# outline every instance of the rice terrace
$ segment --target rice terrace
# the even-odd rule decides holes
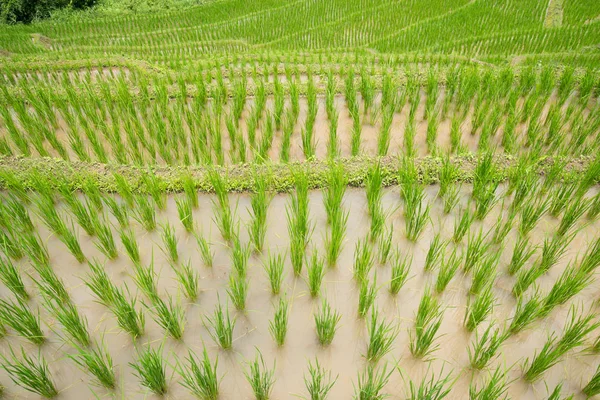
[[[0,0],[0,397],[10,399],[303,399],[414,400],[577,399],[600,398],[600,91],[600,0]]]

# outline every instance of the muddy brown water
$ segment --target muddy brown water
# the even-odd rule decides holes
[[[322,365],[338,378],[330,393],[329,399],[348,399],[353,397],[358,373],[364,369],[368,337],[366,323],[357,317],[358,291],[352,276],[355,243],[367,235],[369,228],[365,191],[358,189],[347,189],[343,205],[350,215],[344,247],[336,267],[327,269],[320,297],[312,298],[307,289],[305,267],[300,278],[294,277],[288,256],[285,262],[285,277],[282,292],[291,303],[287,338],[283,347],[277,347],[268,330],[278,296],[272,296],[262,264],[268,253],[287,252],[288,238],[285,210],[289,195],[275,195],[269,208],[266,246],[263,255],[253,255],[249,261],[249,292],[246,312],[237,312],[230,303],[228,308],[236,319],[233,348],[226,352],[215,344],[203,322],[203,317],[211,315],[219,298],[225,304],[227,281],[231,266],[230,252],[213,221],[211,195],[199,195],[199,208],[193,211],[197,229],[209,238],[215,256],[212,270],[202,264],[194,237],[186,233],[177,216],[175,197],[169,196],[166,211],[157,214],[160,225],[168,222],[176,229],[180,262],[189,260],[201,277],[199,298],[192,304],[183,296],[172,268],[162,250],[160,230],[147,234],[133,219],[131,224],[137,234],[143,263],[148,264],[153,260],[159,278],[158,289],[165,299],[168,293],[185,307],[186,321],[183,341],[168,338],[146,310],[146,334],[135,342],[117,327],[116,320],[108,310],[97,302],[82,280],[89,271],[87,264],[79,264],[56,237],[40,222],[36,221],[41,236],[49,247],[52,266],[65,283],[80,312],[87,318],[92,336],[97,341],[104,339],[115,364],[118,386],[114,394],[90,384],[91,378],[66,357],[74,350],[61,340],[62,328],[40,305],[41,300],[30,277],[26,277],[27,288],[35,295],[29,305],[39,309],[48,340],[39,350],[50,364],[51,374],[62,399],[115,398],[133,399],[156,398],[140,385],[129,364],[136,360],[136,347],[164,345],[169,386],[167,399],[193,398],[174,371],[176,359],[184,360],[189,349],[200,355],[205,344],[212,360],[218,356],[218,372],[222,379],[220,387],[222,399],[252,399],[253,395],[244,375],[248,362],[254,359],[257,348],[262,352],[267,366],[276,368],[272,399],[286,399],[308,396],[303,379],[309,361],[317,357]],[[436,198],[437,187],[427,187],[427,199],[432,204],[431,221],[415,244],[405,239],[402,209],[398,188],[385,189],[383,204],[390,214],[386,222],[394,227],[394,246],[413,257],[410,278],[397,296],[389,294],[390,264],[374,265],[379,286],[376,305],[385,319],[399,325],[399,333],[391,352],[377,363],[381,367],[386,363],[394,370],[384,390],[393,399],[407,398],[409,380],[416,382],[432,374],[449,373],[456,380],[448,399],[466,399],[471,379],[480,383],[489,373],[470,370],[467,349],[475,335],[463,327],[470,278],[459,271],[440,297],[445,313],[436,343],[440,346],[429,362],[413,358],[409,350],[409,333],[414,327],[414,317],[423,291],[435,282],[437,272],[424,272],[423,267],[430,240],[440,230],[444,238],[450,238],[459,207],[467,205],[469,193],[465,187],[458,207],[449,215],[443,215],[441,200]],[[586,310],[595,306],[600,287],[595,281],[567,304],[556,309],[545,319],[535,322],[532,328],[511,337],[502,346],[499,357],[490,364],[489,370],[499,366],[509,369],[509,397],[516,399],[544,399],[556,384],[563,382],[563,393],[574,393],[576,398],[583,398],[580,391],[596,370],[600,357],[583,353],[581,348],[569,352],[562,361],[547,371],[541,380],[531,385],[522,379],[522,363],[542,347],[551,332],[562,333],[571,304],[583,304]],[[497,303],[492,318],[501,324],[511,320],[516,302],[510,291],[515,280],[506,273],[516,235],[514,228],[505,240],[494,292]],[[140,301],[147,301],[137,290],[132,279],[133,267],[119,241],[117,230],[113,229],[121,253],[116,260],[109,261],[95,248],[94,241],[78,228],[82,248],[87,257],[105,263],[106,271],[120,287],[127,285]],[[546,293],[570,260],[575,259],[599,233],[598,222],[582,227],[563,259],[538,281],[541,292]],[[338,331],[330,347],[322,347],[317,341],[313,316],[324,297],[342,316]],[[315,227],[308,250],[323,253],[323,240],[327,227],[322,192],[310,192],[310,218]],[[246,244],[249,239],[245,227],[249,219],[250,197],[242,194],[229,196],[233,206],[237,204],[241,240]],[[7,336],[0,340],[3,355],[12,346],[17,349],[21,346],[34,357],[39,349],[8,329]],[[539,244],[555,230],[559,221],[546,215],[530,234],[531,241]],[[0,376],[7,398],[38,399],[11,382],[4,370]],[[471,230],[491,230],[502,207],[498,204],[482,222],[475,222]],[[32,268],[23,261],[18,264],[35,278]],[[3,285],[0,289],[3,298],[11,296]],[[489,318],[479,326],[479,333],[489,324]],[[594,340],[598,331],[587,340]]]

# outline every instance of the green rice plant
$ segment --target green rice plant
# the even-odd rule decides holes
[[[229,285],[227,291],[228,295],[235,307],[239,310],[245,310],[246,305],[246,301],[248,293],[249,283],[247,278],[237,273],[231,273],[229,276]]]
[[[182,181],[181,181],[183,189],[187,199],[187,203],[193,208],[198,208],[198,198],[196,186],[196,183],[193,176],[191,174],[187,174],[182,177]]]
[[[415,330],[410,332],[410,350],[413,356],[417,358],[424,358],[434,352],[440,345],[434,345],[435,340],[435,336],[441,325],[443,314],[438,300],[431,294],[427,288],[422,297],[415,318]]]
[[[377,276],[375,275],[371,284],[369,284],[369,280],[366,276],[360,280],[358,309],[358,314],[360,318],[363,318],[367,313],[374,303],[378,291],[377,284]]]
[[[446,197],[453,183],[455,182],[459,175],[459,171],[457,166],[453,162],[448,154],[442,157],[442,164],[439,175],[439,187],[438,196],[442,198]]]
[[[69,251],[75,258],[80,264],[86,261],[86,258],[82,250],[78,239],[76,235],[69,229],[65,226],[64,230],[59,238],[65,245]]]
[[[82,190],[86,197],[89,201],[98,211],[102,211],[103,209],[102,196],[99,188],[97,182],[92,179],[87,177],[82,184]]]
[[[342,250],[347,227],[347,223],[349,215],[349,211],[343,211],[340,207],[340,211],[335,213],[331,220],[330,229],[329,229],[325,238],[325,249],[327,262],[329,266],[335,266]]]
[[[117,173],[113,173],[113,177],[115,182],[116,189],[119,194],[126,202],[131,208],[134,204],[135,199],[133,194],[133,190],[129,182],[124,176]]]
[[[478,389],[472,382],[469,388],[469,396],[470,400],[487,400],[505,398],[510,382],[507,381],[507,375],[508,371],[503,371],[499,366],[490,375],[488,381],[484,383],[482,387]]]
[[[429,215],[430,211],[430,204],[425,205],[421,199],[415,204],[406,210],[408,210],[406,215],[405,224],[406,233],[408,239],[414,242],[417,241],[425,226],[430,219]],[[406,203],[407,205],[410,203]]]
[[[559,305],[565,304],[569,300],[586,287],[593,281],[593,277],[584,270],[577,267],[572,263],[569,263],[561,275],[555,282],[549,293],[544,298],[542,310],[540,314],[541,317],[548,315],[553,308]]]
[[[256,400],[269,400],[275,380],[274,376],[275,370],[275,362],[272,369],[267,368],[261,352],[257,350],[257,354],[254,361],[249,364],[249,371],[244,372],[245,376],[252,388]]]
[[[98,302],[106,307],[110,308],[113,304],[114,294],[116,288],[107,274],[103,265],[101,265],[94,261],[90,261],[88,264],[90,272],[84,281],[85,285],[89,288],[96,297]]]
[[[488,251],[490,247],[490,243],[486,242],[487,234],[485,236],[480,228],[477,235],[470,233],[468,239],[464,265],[462,269],[466,272],[470,272],[481,260]]]
[[[131,228],[126,229],[121,229],[119,233],[122,244],[125,249],[127,254],[132,262],[137,265],[141,263],[141,259],[139,247],[135,234]]]
[[[516,214],[509,211],[507,216],[503,213],[499,214],[496,222],[495,227],[494,233],[492,241],[496,244],[502,244],[504,240],[511,231],[513,226],[514,220],[516,218]]]
[[[582,199],[579,199],[570,204],[566,209],[561,220],[556,232],[556,235],[560,237],[567,235],[580,218],[586,213],[589,208],[590,204],[589,202]]]
[[[409,274],[412,262],[412,256],[409,257],[408,255],[403,256],[399,250],[396,250],[393,256],[390,285],[390,294],[397,295],[406,282]]]
[[[365,186],[367,202],[368,211],[372,218],[375,213],[376,215],[377,209],[381,206],[383,178],[380,162],[372,166],[368,171],[365,180]]]
[[[530,200],[528,204],[524,205],[520,215],[521,216],[519,228],[519,231],[522,236],[527,236],[532,229],[536,226],[538,222],[547,211],[549,204],[549,199],[541,197],[537,197],[531,200]]]
[[[179,218],[182,224],[188,233],[193,233],[194,229],[193,206],[191,202],[188,197],[182,198],[176,198],[176,204]]]
[[[23,256],[23,249],[15,242],[17,241],[13,233],[0,230],[0,248],[4,254],[14,260],[20,260]],[[25,235],[23,235],[27,238],[31,238],[34,234],[32,232]]]
[[[380,319],[378,312],[374,307],[371,312],[371,317],[368,326],[368,330],[369,338],[366,357],[368,361],[376,363],[378,361],[392,350],[394,342],[399,332],[398,327],[391,323],[386,323],[384,319]]]
[[[378,255],[379,263],[384,264],[386,263],[390,255],[392,247],[393,231],[393,225],[386,229],[386,232],[380,235],[378,245]]]
[[[118,257],[118,253],[112,232],[110,226],[99,221],[96,227],[96,240],[95,244],[98,249],[110,259],[114,259]]]
[[[48,364],[40,354],[36,361],[28,355],[22,347],[21,350],[21,356],[19,359],[11,347],[9,357],[2,355],[2,360],[1,367],[6,371],[13,382],[17,385],[30,392],[35,393],[46,398],[52,398],[57,397],[58,393],[51,378]]]
[[[274,339],[278,346],[283,346],[286,336],[288,327],[289,305],[288,301],[284,298],[280,298],[276,309],[274,315],[273,320],[269,324],[269,331]]]
[[[185,310],[179,305],[174,303],[171,296],[168,299],[168,304],[159,297],[155,296],[151,298],[152,306],[150,310],[153,315],[155,322],[165,330],[174,340],[180,340],[183,335],[185,320]]]
[[[327,397],[330,391],[336,382],[339,376],[337,376],[332,380],[331,372],[321,366],[317,358],[315,358],[314,364],[310,360],[308,364],[308,372],[309,378],[305,373],[304,378],[305,385],[309,394],[310,400],[325,400]]]
[[[337,311],[332,309],[325,299],[322,301],[320,311],[314,314],[315,323],[317,336],[320,344],[324,346],[331,344],[338,328],[338,324],[341,319],[341,315]]]
[[[133,279],[137,287],[151,300],[158,297],[157,282],[157,275],[154,269],[154,261],[152,257],[151,263],[146,267],[139,264],[134,264],[134,269],[135,273]]]
[[[545,371],[557,363],[566,352],[582,345],[587,334],[596,329],[600,324],[599,322],[594,322],[595,314],[579,315],[577,310],[574,306],[570,311],[570,316],[562,336],[559,340],[554,334],[550,335],[547,341],[540,352],[536,352],[532,360],[526,359],[524,366],[524,378],[529,382],[533,382],[541,377]]]
[[[595,374],[593,376],[582,390],[582,391],[587,397],[591,397],[596,395],[600,393],[600,368],[599,366],[596,370]]]
[[[555,186],[553,191],[549,195],[550,198],[549,213],[551,216],[556,217],[563,211],[570,201],[577,188],[576,184],[560,184]]]
[[[489,324],[481,337],[476,333],[475,337],[472,343],[472,347],[468,347],[468,351],[470,366],[475,369],[480,370],[486,367],[492,360],[498,356],[498,351],[500,347],[508,337],[508,334],[502,332],[502,328],[495,328],[493,324]]]
[[[237,224],[234,222],[235,218],[235,211],[231,210],[228,199],[225,194],[223,202],[214,202],[213,200],[214,217],[215,224],[217,225],[222,236],[224,240],[228,242],[232,240],[236,236],[237,228]]]
[[[154,393],[161,396],[165,395],[168,389],[166,375],[166,367],[164,359],[162,345],[159,348],[155,349],[148,347],[146,349],[137,351],[137,361],[128,364],[134,369],[134,374],[140,381],[141,385],[147,388]]]
[[[213,262],[214,256],[210,249],[210,244],[205,237],[200,234],[196,234],[196,238],[200,252],[200,255],[203,262],[207,267],[213,267]]]
[[[296,233],[291,232],[290,239],[290,258],[295,277],[301,275],[302,267],[304,262],[306,242],[304,238],[300,235]]]
[[[307,267],[307,281],[309,289],[311,296],[315,297],[320,294],[322,282],[325,275],[324,262],[323,258],[319,257],[316,249],[314,248],[310,263]]]
[[[186,297],[192,302],[196,300],[198,296],[198,290],[199,276],[197,272],[191,267],[191,263],[189,260],[187,263],[183,263],[179,268],[175,268],[175,272],[179,283],[181,286]]]
[[[284,261],[285,255],[280,253],[273,255],[269,252],[267,260],[263,265],[263,267],[269,279],[272,294],[276,295],[280,293],[281,287],[283,280],[284,276],[283,272],[284,268]]]
[[[354,256],[354,277],[359,281],[365,280],[373,266],[374,260],[373,249],[368,239],[364,237],[364,239],[358,241],[355,247]]]
[[[235,325],[235,319],[231,319],[227,304],[225,307],[225,311],[219,300],[212,317],[206,317],[205,323],[209,329],[209,333],[217,345],[226,350],[231,348],[233,339],[233,332]]]
[[[62,326],[64,331],[72,341],[83,347],[88,347],[91,342],[88,326],[87,319],[79,314],[76,306],[72,302],[64,303],[58,303],[51,299],[44,299],[44,305],[50,313]]]
[[[432,271],[436,265],[440,262],[443,257],[443,254],[447,245],[447,243],[441,239],[441,232],[437,232],[431,241],[426,257],[424,269],[426,271]]]
[[[63,282],[56,274],[49,264],[40,264],[34,263],[32,264],[38,275],[39,279],[33,279],[38,287],[39,290],[45,298],[53,299],[57,301],[57,302],[66,303],[70,301],[70,297],[68,291],[67,291]]]
[[[359,400],[381,400],[389,396],[383,393],[382,394],[383,389],[387,384],[392,373],[393,369],[389,371],[387,369],[387,364],[378,370],[376,370],[374,364],[368,364],[363,372],[358,375],[357,385],[355,387],[355,398]]]
[[[165,252],[169,259],[172,263],[177,264],[179,259],[178,246],[178,240],[175,234],[174,228],[168,223],[163,227],[162,234],[161,234],[164,247],[163,251]]]
[[[138,313],[135,308],[136,300],[129,301],[123,292],[115,288],[114,287],[113,292],[110,296],[112,297],[112,303],[110,307],[111,310],[117,319],[118,326],[131,335],[135,339],[142,336],[144,333],[144,329],[145,321],[143,313]]]
[[[595,220],[600,214],[600,193],[599,191],[590,201],[590,206],[587,214],[587,218],[590,220]]]
[[[72,214],[76,219],[78,223],[85,231],[89,236],[95,236],[95,225],[94,221],[96,210],[90,210],[89,203],[87,206],[80,200],[76,196],[72,191],[69,190],[63,193],[63,197],[69,208]]]
[[[335,219],[339,220],[343,210],[342,205],[343,198],[347,187],[348,181],[343,165],[340,163],[331,162],[329,166],[329,173],[327,177],[327,185],[323,196],[323,200],[327,216],[327,220],[328,224],[332,224]]]
[[[85,347],[75,345],[76,351],[76,354],[66,354],[77,366],[94,377],[96,385],[104,387],[108,389],[114,389],[116,385],[116,380],[112,358],[103,342],[99,347],[95,348]]]
[[[129,206],[125,203],[118,203],[113,197],[109,196],[104,196],[104,202],[118,222],[120,227],[123,228],[130,226],[129,213]]]
[[[580,270],[586,273],[590,273],[594,272],[597,267],[600,266],[600,238],[596,238],[593,242],[589,244],[587,249],[582,258],[580,264]]]
[[[476,299],[469,298],[467,304],[467,308],[465,313],[464,324],[468,331],[471,332],[492,313],[495,303],[495,299],[492,290],[492,285],[488,284],[475,298]]]
[[[443,198],[443,212],[448,215],[454,208],[457,205],[460,198],[460,192],[461,188],[460,184],[451,184],[447,190]]]
[[[19,271],[11,261],[0,256],[0,281],[19,299],[26,302],[29,298],[29,294],[26,289],[26,288]]]
[[[272,199],[272,195],[268,191],[268,187],[269,183],[266,174],[255,174],[254,180],[255,190],[251,197],[251,220],[249,226],[249,233],[250,239],[256,251],[261,252],[263,248],[267,227],[267,214],[270,203]]]
[[[512,255],[511,260],[508,267],[508,273],[511,275],[518,273],[526,262],[532,257],[536,250],[536,247],[531,245],[529,240],[525,238],[519,238],[515,244]]]
[[[470,294],[478,294],[489,284],[493,285],[497,274],[497,267],[501,253],[500,249],[495,251],[488,253],[473,270],[472,279],[470,290]]]
[[[449,257],[444,257],[441,262],[438,274],[435,285],[435,289],[437,293],[442,293],[455,275],[462,262],[462,255],[458,255],[455,247],[451,253]]]
[[[135,217],[138,222],[143,226],[146,231],[150,232],[155,230],[156,226],[156,215],[154,202],[145,195],[138,195],[136,198],[136,204]]]
[[[459,219],[454,223],[454,233],[452,236],[452,240],[456,243],[460,243],[465,236],[469,230],[474,220],[475,222],[475,217],[468,208],[466,208]]]
[[[217,374],[218,358],[213,364],[211,361],[204,345],[203,350],[202,358],[198,359],[190,349],[186,360],[188,365],[184,366],[178,363],[177,369],[183,380],[179,383],[188,389],[194,395],[200,399],[205,400],[217,400],[219,397],[219,390],[220,380]]]
[[[240,240],[237,236],[233,239],[232,248],[232,258],[233,268],[238,275],[243,277],[247,277],[248,263],[248,259],[250,255],[250,249],[249,245],[242,245]]]
[[[543,303],[540,294],[535,291],[527,301],[524,297],[520,297],[517,299],[517,303],[514,315],[508,329],[508,333],[512,335],[516,334],[527,328],[532,323],[539,317],[543,309]]]
[[[35,313],[24,303],[21,301],[17,301],[17,302],[0,299],[0,321],[5,325],[9,326],[21,336],[35,344],[40,345],[44,343],[45,337],[40,324],[39,312]]]
[[[166,201],[166,193],[163,187],[164,182],[162,178],[152,172],[148,171],[147,173],[142,175],[142,181],[147,193],[151,196],[159,210],[165,210],[167,202]]]
[[[440,400],[446,397],[451,390],[454,383],[450,378],[450,373],[443,377],[443,369],[438,378],[432,373],[430,379],[426,376],[422,379],[418,386],[411,381],[409,382],[410,394],[409,400],[413,400],[427,399],[434,400]]]

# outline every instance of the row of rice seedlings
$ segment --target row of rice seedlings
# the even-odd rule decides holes
[[[555,282],[548,294],[544,297],[542,309],[540,313],[540,317],[543,317],[549,314],[556,306],[564,304],[570,299],[580,292],[592,282],[593,278],[592,274],[583,269],[575,263],[569,263],[561,275]]]
[[[390,282],[390,294],[397,295],[406,282],[408,280],[412,262],[412,256],[406,255],[402,256],[401,252],[396,248],[392,257],[391,277]]]
[[[388,323],[383,319],[379,319],[379,313],[376,308],[372,308],[371,315],[368,325],[368,329],[369,339],[367,349],[366,359],[371,362],[376,362],[378,361],[392,350],[394,342],[399,332],[399,328],[392,323]]]
[[[314,314],[314,318],[317,336],[319,343],[323,346],[328,346],[333,340],[338,328],[338,324],[341,319],[341,315],[336,310],[332,309],[326,300],[323,300],[319,311]]]
[[[421,299],[415,318],[415,330],[410,332],[410,350],[413,356],[417,358],[423,358],[428,356],[436,350],[440,345],[434,345],[437,332],[441,325],[443,317],[443,312],[438,300],[431,294],[429,290],[426,290]]]
[[[383,178],[380,164],[379,163],[370,168],[370,169],[365,180],[365,186],[368,211],[371,218],[371,228],[370,230],[371,240],[378,238],[384,225],[385,217],[381,202],[382,198],[382,190]]]
[[[111,310],[117,320],[119,327],[130,334],[134,339],[143,336],[145,322],[143,313],[138,313],[135,308],[136,300],[129,301],[123,291],[115,286],[104,270],[103,266],[94,262],[89,262],[90,272],[84,283],[94,294],[100,303]],[[125,286],[126,291],[128,292],[127,286]]]
[[[524,376],[527,381],[532,382],[540,378],[544,373],[548,369],[554,365],[570,350],[582,345],[586,336],[600,325],[600,322],[593,322],[596,316],[592,314],[582,315],[578,315],[577,308],[571,308],[570,316],[561,338],[559,339],[554,335],[550,336],[540,352],[537,352],[531,360],[527,359],[524,368]]]
[[[282,346],[284,344],[287,333],[288,326],[289,306],[288,301],[284,298],[280,298],[276,309],[274,315],[273,320],[269,324],[269,331],[274,339],[278,346]]]
[[[62,326],[64,332],[69,336],[69,340],[83,347],[88,347],[91,342],[87,320],[86,318],[81,316],[78,311],[76,306],[72,302],[64,303],[60,303],[53,299],[45,298],[44,305],[49,312]]]

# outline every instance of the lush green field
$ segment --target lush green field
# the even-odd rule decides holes
[[[0,383],[5,398],[81,398],[323,399],[582,399],[600,395],[600,285],[597,278],[600,256],[600,2],[589,0],[260,0],[209,0],[197,6],[136,14],[126,2],[115,0],[103,9],[67,14],[26,25],[0,25]]]

